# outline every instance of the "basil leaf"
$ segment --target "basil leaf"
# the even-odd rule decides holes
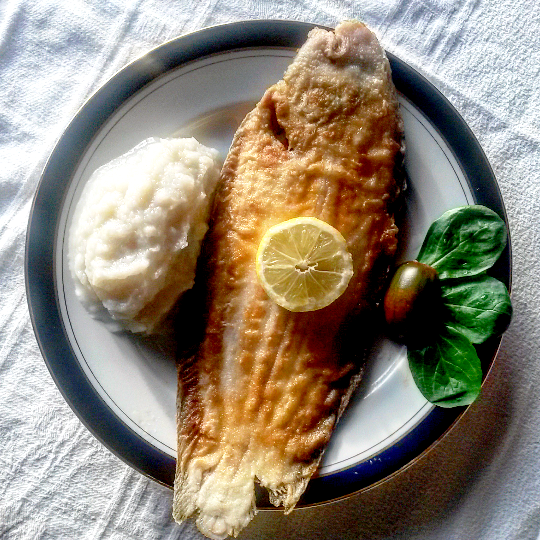
[[[483,272],[491,267],[502,253],[507,241],[505,223],[495,212],[483,206],[476,205],[462,207],[445,212],[441,217],[432,224],[427,233],[417,260],[436,269],[441,280],[473,276]]]
[[[443,304],[445,308],[445,323],[464,335],[473,343],[481,343],[493,335],[501,335],[509,325],[512,314],[512,307],[510,297],[506,288],[503,283],[492,277],[484,275],[475,279],[459,282],[446,281],[441,284],[441,289]]]
[[[409,349],[408,354],[409,366],[414,379],[417,386],[427,400],[441,407],[452,407],[468,405],[474,401],[479,394],[482,380],[481,364],[475,349],[466,337],[451,328],[447,328],[429,345],[422,349]]]

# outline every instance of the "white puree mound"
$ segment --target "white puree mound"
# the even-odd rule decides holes
[[[105,309],[123,327],[135,332],[151,333],[163,319],[182,293],[193,286],[196,262],[202,240],[208,228],[207,224],[211,200],[219,175],[218,152],[191,139],[148,139],[128,152],[96,170],[85,187],[76,208],[69,240],[69,265],[76,284],[77,295],[90,312],[97,316]]]

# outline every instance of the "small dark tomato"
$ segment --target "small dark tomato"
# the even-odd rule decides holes
[[[390,337],[405,344],[420,346],[434,336],[439,330],[441,303],[440,285],[437,271],[432,267],[417,261],[408,261],[397,268],[385,295],[384,302],[384,311]]]

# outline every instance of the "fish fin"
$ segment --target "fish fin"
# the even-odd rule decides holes
[[[175,481],[175,494],[173,504],[173,516],[177,522],[181,522],[196,513],[196,524],[200,531],[210,539],[221,540],[229,536],[236,536],[251,520],[256,513],[254,479],[249,460],[244,459],[241,450],[230,446],[222,450],[202,454],[190,460],[182,474],[177,474]],[[198,443],[197,450],[198,455],[202,445]]]

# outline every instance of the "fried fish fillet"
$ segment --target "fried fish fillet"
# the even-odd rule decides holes
[[[271,502],[291,512],[316,469],[337,421],[360,378],[362,361],[343,349],[352,320],[357,351],[369,343],[368,324],[398,242],[394,214],[402,187],[398,173],[402,150],[402,123],[388,62],[374,35],[360,22],[344,22],[331,32],[315,28],[280,82],[269,88],[253,111],[249,113],[237,131],[221,174],[210,230],[204,244],[198,284],[205,298],[204,336],[195,354],[179,366],[178,453],[173,514],[178,523],[195,514],[200,531],[212,539],[236,534],[251,521],[255,511],[255,481],[268,489]],[[297,216],[313,216],[326,221],[341,232],[353,257],[354,274],[345,293],[328,307],[314,312],[292,313],[280,307],[267,297],[256,276],[255,259],[260,239],[271,226]]]

